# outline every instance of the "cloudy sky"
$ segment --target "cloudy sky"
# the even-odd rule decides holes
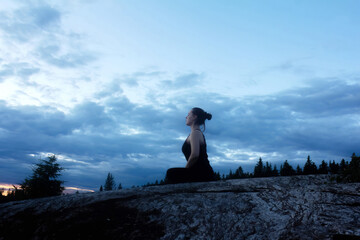
[[[62,176],[66,187],[97,190],[104,182],[108,171],[113,174],[116,181],[126,187],[145,184],[163,178],[167,168],[185,166],[185,160],[181,152],[181,146],[189,132],[184,120],[190,108],[198,106],[213,114],[213,119],[207,123],[205,133],[208,145],[209,159],[215,171],[225,173],[241,165],[247,171],[251,171],[259,157],[278,166],[287,159],[293,165],[303,165],[308,155],[318,164],[323,160],[349,160],[353,152],[360,154],[360,1],[354,0],[282,1],[278,0],[264,1],[244,0],[240,1],[178,0],[125,1],[121,0],[64,0],[58,1],[0,0],[0,185],[19,183],[32,173],[33,164],[51,154],[56,154],[61,165],[66,169]]]

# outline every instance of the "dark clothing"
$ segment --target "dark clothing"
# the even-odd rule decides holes
[[[166,183],[174,183],[195,182],[210,181],[214,180],[214,173],[212,168],[208,160],[205,137],[204,138],[204,143],[200,144],[200,149],[199,156],[195,163],[189,168],[172,168],[168,169],[166,176]],[[191,147],[190,143],[185,140],[185,141],[182,147],[182,151],[187,161],[188,161],[191,154]]]

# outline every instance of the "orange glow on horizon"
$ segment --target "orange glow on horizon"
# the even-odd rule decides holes
[[[3,191],[2,195],[5,196],[6,196],[10,193],[8,192],[14,190],[13,184],[16,188],[20,188],[20,185],[16,184],[0,183],[0,190],[4,190]]]
[[[68,194],[72,194],[78,192],[76,191],[81,192],[95,192],[95,191],[90,189],[86,189],[75,187],[65,187],[65,189],[63,193]]]
[[[2,183],[0,183],[0,190],[3,190],[2,194],[3,196],[7,196],[12,190],[14,190],[13,184],[16,188],[20,188],[20,185],[16,184]],[[75,187],[65,187],[64,193],[67,194],[75,193],[76,191],[83,192],[95,192],[94,190],[81,188]]]

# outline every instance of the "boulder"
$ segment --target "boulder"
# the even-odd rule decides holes
[[[104,192],[76,194],[0,204],[0,239],[138,239],[257,239],[360,239],[360,183],[333,183],[328,175],[302,176],[241,179],[211,182],[178,184],[135,188]]]

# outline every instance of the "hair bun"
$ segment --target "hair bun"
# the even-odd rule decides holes
[[[211,120],[212,118],[212,114],[205,112],[206,119]]]

